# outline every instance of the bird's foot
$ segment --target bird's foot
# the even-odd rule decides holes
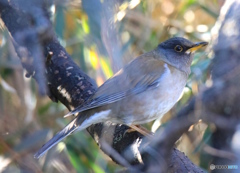
[[[125,133],[129,133],[137,131],[138,132],[144,136],[145,136],[151,139],[153,138],[154,133],[153,133],[145,128],[139,125],[131,125],[128,127],[132,127],[125,132]]]

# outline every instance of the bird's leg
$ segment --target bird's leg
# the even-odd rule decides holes
[[[153,133],[148,130],[145,128],[139,125],[129,125],[131,126],[128,126],[132,128],[127,131],[129,133],[136,131],[142,134],[142,135],[147,137],[151,139],[153,137]]]

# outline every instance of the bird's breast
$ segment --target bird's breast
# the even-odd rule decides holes
[[[160,118],[173,107],[178,100],[181,95],[186,84],[187,78],[186,74],[172,67],[168,67],[166,64],[167,69],[160,80],[159,85],[155,88],[144,92],[133,97],[127,99],[125,106],[121,108],[124,113],[122,116],[124,123],[128,124],[128,122],[134,124],[141,124],[149,122],[154,120]]]

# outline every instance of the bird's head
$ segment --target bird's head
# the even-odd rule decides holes
[[[194,43],[184,38],[180,37],[174,37],[159,44],[157,48],[153,51],[155,51],[155,57],[160,59],[182,71],[186,72],[188,75],[190,72],[190,68],[193,58],[194,52],[200,48],[205,46],[209,43],[205,42],[200,42]]]

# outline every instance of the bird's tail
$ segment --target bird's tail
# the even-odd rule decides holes
[[[59,132],[51,139],[44,145],[42,147],[34,156],[34,158],[39,158],[43,155],[50,149],[54,146],[59,142],[72,133],[76,130],[78,129],[79,131],[79,127],[76,122],[77,120],[77,118],[76,118],[70,122],[64,129]]]
[[[111,111],[112,110],[107,110],[103,111],[100,111],[92,114],[92,112],[85,112],[85,114],[80,116],[78,116],[67,125],[64,129],[59,132],[51,139],[44,145],[42,147],[34,156],[35,158],[39,158],[59,142],[75,131],[79,131],[84,129],[90,126],[90,125],[109,120],[108,114],[109,115]]]

